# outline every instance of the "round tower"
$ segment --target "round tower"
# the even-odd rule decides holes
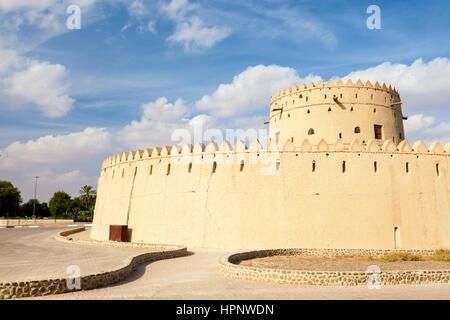
[[[364,144],[371,139],[384,140],[391,140],[396,144],[405,139],[400,96],[396,89],[377,82],[373,85],[369,80],[364,83],[359,79],[355,84],[350,79],[344,84],[342,80],[338,81],[336,85],[330,80],[325,86],[321,80],[315,86],[311,81],[308,85],[304,84],[280,91],[271,97],[270,110],[270,118],[269,122],[271,137],[278,137],[279,144],[283,144],[290,138],[295,145],[299,145],[306,137],[313,145],[317,145],[322,138],[329,143],[335,143],[339,138],[346,144],[350,144],[354,138],[358,138]]]

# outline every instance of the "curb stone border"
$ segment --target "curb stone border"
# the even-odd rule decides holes
[[[187,255],[187,248],[178,246],[154,245],[144,245],[136,244],[143,248],[162,247],[168,250],[165,251],[144,253],[136,256],[124,259],[122,263],[108,271],[85,275],[80,277],[80,281],[81,285],[80,289],[69,289],[67,286],[67,278],[62,277],[58,278],[41,280],[27,281],[20,281],[0,283],[0,300],[18,298],[43,296],[93,289],[112,284],[124,279],[131,274],[135,267],[139,264],[146,262],[175,258]],[[91,243],[90,241],[82,240],[72,241],[68,239],[64,239],[65,236],[78,232],[85,231],[84,227],[61,232],[55,236],[56,239],[67,242],[84,244],[86,242],[92,244],[102,244],[102,242]]]
[[[407,253],[418,254],[429,256],[434,254],[435,250],[389,250],[367,249],[277,249],[273,250],[263,250],[239,253],[224,256],[219,259],[219,272],[226,277],[234,279],[249,280],[272,283],[283,284],[311,285],[316,286],[349,286],[366,285],[376,279],[379,285],[417,284],[446,283],[450,283],[450,269],[438,270],[419,270],[383,271],[379,273],[375,272],[357,271],[330,271],[296,270],[263,268],[243,266],[238,265],[241,261],[250,259],[281,255],[306,254],[320,256],[338,256],[347,255],[362,256],[367,255],[380,256],[389,253]]]

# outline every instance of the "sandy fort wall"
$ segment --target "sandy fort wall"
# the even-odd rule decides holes
[[[450,248],[450,184],[449,165],[450,143],[443,147],[437,142],[428,147],[420,141],[411,146],[406,140],[394,145],[391,139],[382,142],[354,139],[348,145],[341,139],[330,145],[323,138],[313,144],[306,139],[302,141],[287,142],[280,148],[272,143],[264,150],[256,140],[248,149],[240,140],[233,148],[226,141],[219,147],[212,142],[205,147],[201,144],[147,149],[113,156],[104,161],[98,183],[98,193],[91,236],[94,240],[108,240],[109,225],[128,225],[133,242],[166,243],[200,247],[235,249],[264,249],[301,247],[324,248],[431,249]]]

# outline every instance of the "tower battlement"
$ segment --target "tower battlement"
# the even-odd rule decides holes
[[[398,91],[390,85],[358,81],[354,84],[350,79],[345,83],[340,79],[336,85],[330,79],[326,85],[321,81],[316,84],[310,83],[279,91],[272,97],[270,106],[269,121],[270,130],[282,143],[287,139],[294,141],[300,141],[307,138],[315,145],[323,138],[328,141],[335,141],[340,138],[346,143],[350,143],[355,137],[366,143],[369,139],[383,140],[391,139],[396,145],[405,139],[403,124],[404,117],[401,107],[402,103]]]
[[[390,85],[388,86],[384,83],[380,84],[377,80],[373,85],[369,80],[363,83],[359,78],[354,84],[350,79],[344,83],[342,79],[340,79],[335,83],[330,79],[325,85],[321,79],[315,85],[312,81],[307,84],[303,84],[289,88],[281,90],[274,94],[271,98],[271,103],[278,99],[294,93],[313,90],[315,89],[330,88],[372,88],[372,89],[385,91],[390,94],[396,95],[398,96],[399,94],[398,90],[394,87]]]

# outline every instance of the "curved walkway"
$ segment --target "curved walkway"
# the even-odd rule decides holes
[[[229,252],[220,250],[194,249],[191,255],[168,260],[157,261],[150,264],[143,264],[138,266],[135,272],[126,279],[110,286],[93,290],[77,292],[50,297],[42,297],[46,299],[170,299],[236,299],[325,299],[450,299],[450,285],[409,285],[383,286],[378,290],[369,290],[366,286],[352,287],[323,287],[268,284],[249,281],[228,279],[220,275],[218,271],[218,259]]]
[[[104,246],[84,246],[57,241],[53,238],[58,232],[71,229],[69,227],[58,227],[42,227],[35,229],[0,229],[0,283],[7,282],[30,280],[40,280],[48,278],[64,277],[68,275],[66,270],[70,266],[79,266],[81,274],[89,274],[109,270],[119,264],[126,258],[143,253],[148,252],[148,249],[134,248],[123,248]]]
[[[321,287],[271,284],[229,279],[220,275],[218,271],[219,257],[232,252],[219,250],[195,249],[190,251],[194,253],[188,256],[142,264],[136,267],[136,271],[124,280],[103,288],[51,296],[39,297],[33,299],[446,299],[450,299],[450,285],[411,285],[383,286],[378,290],[369,290],[366,286],[352,287]],[[61,242],[54,240],[55,233],[69,228],[45,227],[34,229],[0,229],[0,279],[9,278],[13,276],[33,275],[41,278],[54,272],[66,275],[66,266],[80,264],[83,274],[89,270],[107,269],[116,265],[132,252],[145,252],[145,249],[136,249],[99,246],[85,246]]]

